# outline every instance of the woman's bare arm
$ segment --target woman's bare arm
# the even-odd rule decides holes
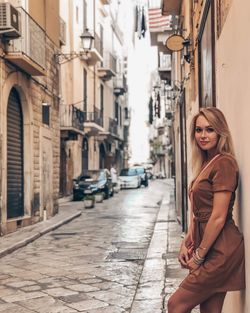
[[[207,223],[203,237],[198,250],[199,255],[202,259],[207,254],[210,248],[213,244],[217,238],[223,227],[225,223],[228,212],[228,207],[232,193],[228,191],[224,191],[222,192],[215,192],[214,195],[213,204],[213,208],[212,213]],[[190,268],[192,269],[197,268],[197,265],[193,264],[192,259],[191,259],[189,263]]]

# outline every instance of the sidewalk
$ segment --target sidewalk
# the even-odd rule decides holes
[[[177,258],[182,238],[181,235],[181,227],[177,220],[176,216],[174,198],[174,181],[168,179],[166,182],[166,191],[162,201],[156,222],[153,234],[138,286],[132,307],[130,313],[139,313],[143,311],[145,313],[163,313],[167,312],[167,302],[172,293],[177,289],[180,283],[187,274],[187,270],[181,268]],[[199,309],[193,309],[191,313],[198,313]]]
[[[0,238],[0,258],[24,246],[40,237],[45,234],[59,227],[64,224],[69,222],[73,219],[81,215],[81,208],[84,204],[78,201],[73,207],[71,202],[60,201],[62,202],[59,205],[59,213],[53,217],[45,221],[40,222],[33,225],[21,228],[15,232],[11,233]]]

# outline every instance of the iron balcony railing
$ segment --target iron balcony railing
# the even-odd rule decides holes
[[[83,131],[84,127],[85,115],[83,111],[77,108],[73,105],[65,105],[61,117],[61,126],[64,127],[70,127]]]
[[[100,126],[103,127],[103,112],[99,109],[95,107],[94,110],[94,112],[84,112],[85,116],[85,122],[90,122],[95,123]]]
[[[112,70],[116,75],[117,71],[117,60],[110,52],[106,52],[104,57],[104,61],[101,63],[101,67],[104,68]]]
[[[46,45],[46,36],[45,32],[27,12],[23,8],[19,7],[17,9],[19,10],[21,18],[21,27],[22,33],[21,37],[10,41],[8,45],[7,52],[12,53],[16,53],[20,52],[28,57],[44,69],[45,69],[46,65],[46,59],[45,55]]]
[[[165,54],[161,52],[159,55],[158,64],[159,62],[159,68],[162,69],[166,70],[167,71],[171,71],[172,66],[171,55],[169,54]]]
[[[94,38],[94,48],[99,52],[102,57],[103,55],[103,43],[101,39],[97,34],[98,33],[95,33]]]
[[[117,121],[115,119],[109,118],[109,131],[112,135],[113,134],[117,135],[118,133],[118,128]]]
[[[114,78],[113,79],[114,85],[113,83],[114,89],[114,93],[120,95],[124,94],[127,90],[127,82],[126,78],[124,74],[119,74]]]
[[[66,23],[60,16],[60,28],[59,39],[61,44],[64,45],[66,44]]]

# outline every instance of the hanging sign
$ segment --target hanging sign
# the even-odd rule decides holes
[[[183,45],[184,39],[181,35],[175,34],[174,34],[167,38],[165,45],[168,49],[175,52],[182,50],[184,46]]]

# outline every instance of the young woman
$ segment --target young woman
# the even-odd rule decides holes
[[[183,267],[189,269],[189,273],[175,293],[170,298],[168,302],[168,313],[190,313],[195,306],[200,305],[200,313],[221,313],[224,300],[227,291],[245,289],[244,243],[242,235],[233,221],[232,212],[235,199],[235,192],[238,182],[238,169],[234,154],[231,136],[226,120],[222,112],[215,107],[201,109],[194,117],[191,124],[191,136],[194,177],[189,190],[189,196],[191,203],[191,212],[190,223],[187,234],[182,242],[179,255],[179,261]]]

